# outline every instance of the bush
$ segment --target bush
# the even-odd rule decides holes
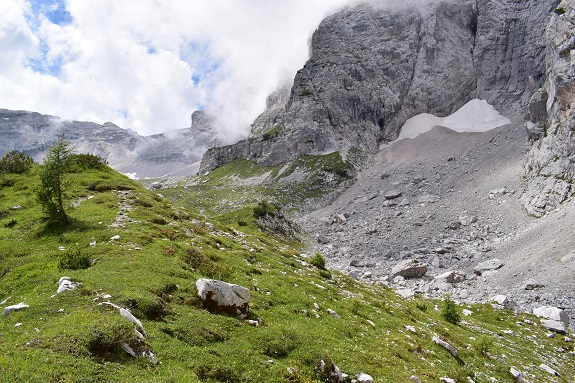
[[[486,356],[489,352],[493,344],[493,339],[492,339],[488,337],[480,337],[474,342],[473,347],[477,353],[482,354],[480,355]]]
[[[99,170],[104,168],[108,163],[104,158],[91,154],[71,154],[69,160],[70,158],[71,170],[74,171],[79,171],[89,169],[95,169]]]
[[[447,321],[453,324],[458,324],[461,320],[459,311],[456,304],[449,296],[445,296],[441,310],[440,315]]]
[[[135,340],[136,336],[132,324],[122,319],[123,320],[115,319],[108,322],[101,322],[98,326],[93,328],[87,338],[87,342],[86,347],[91,354],[98,357],[114,357],[126,355],[121,346],[124,343],[129,343]]]
[[[263,200],[258,203],[258,204],[254,209],[253,215],[255,218],[259,218],[263,217],[267,215],[271,215],[274,216],[277,209],[277,207],[271,204],[264,200]]]
[[[317,253],[316,253],[309,259],[309,263],[314,266],[320,269],[325,269],[325,265],[326,263],[325,259],[321,254]]]
[[[319,271],[319,275],[323,278],[327,279],[331,279],[332,277],[331,271],[323,269]]]
[[[80,249],[75,250],[69,250],[64,253],[60,256],[58,266],[60,270],[69,269],[73,270],[84,269],[91,267],[91,261],[88,255],[81,253]]]
[[[0,172],[21,174],[29,172],[34,162],[32,158],[26,155],[22,152],[14,151],[9,151],[0,161]]]

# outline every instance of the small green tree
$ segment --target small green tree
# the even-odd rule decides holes
[[[65,173],[69,170],[70,163],[69,159],[73,151],[71,144],[62,134],[55,145],[49,148],[44,159],[44,163],[40,172],[40,186],[38,192],[38,200],[47,214],[49,219],[53,221],[65,224],[69,223],[69,218],[65,211],[63,202],[64,198],[64,194],[67,184],[64,178]]]
[[[442,307],[440,313],[443,318],[447,321],[453,324],[458,324],[461,319],[459,311],[458,312],[457,304],[451,299],[449,295],[446,295],[444,299]]]
[[[32,166],[34,162],[32,158],[26,155],[22,152],[19,152],[14,150],[7,153],[0,161],[0,173],[4,172],[7,173],[18,173],[20,174],[28,172]]]

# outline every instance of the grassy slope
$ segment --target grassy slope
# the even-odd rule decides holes
[[[2,307],[24,301],[30,308],[0,318],[0,368],[2,381],[167,382],[196,381],[263,382],[314,381],[313,367],[321,356],[330,356],[345,373],[367,372],[379,382],[407,381],[412,374],[428,383],[447,376],[464,383],[470,375],[476,382],[515,381],[508,372],[510,365],[534,375],[530,382],[572,382],[575,363],[571,345],[558,336],[550,340],[542,326],[524,323],[526,316],[482,306],[469,307],[474,313],[457,326],[444,321],[435,307],[442,303],[420,299],[405,301],[391,291],[374,285],[363,285],[335,272],[327,280],[300,255],[299,245],[259,231],[247,207],[233,210],[208,209],[209,201],[203,201],[207,217],[173,204],[113,171],[108,169],[74,174],[68,199],[77,206],[69,211],[75,223],[66,229],[45,224],[34,196],[36,174],[0,176],[0,264],[0,301],[10,298]],[[262,317],[263,324],[254,328],[242,320],[209,313],[200,306],[194,282],[201,277],[214,277],[251,288],[251,318]],[[132,326],[115,312],[98,305],[103,294],[111,294],[111,302],[130,309],[143,323],[149,337],[149,345],[161,362],[157,365],[128,356],[116,345],[133,337]],[[78,251],[92,260],[92,267],[78,270],[59,269],[60,258]],[[53,297],[59,277],[68,276],[81,283],[83,288]],[[464,366],[431,341],[436,333],[459,349]],[[228,193],[223,184],[203,185],[206,189],[195,197],[223,198],[215,192]],[[562,374],[556,379],[537,366],[545,362]],[[252,189],[237,189],[231,194],[260,193]],[[198,222],[212,222],[214,230],[199,226]],[[342,319],[333,318],[326,309],[335,310]],[[298,376],[286,373],[289,366]],[[404,327],[413,325],[415,333]],[[248,224],[239,227],[239,219]],[[488,348],[488,356],[479,352]],[[22,210],[10,209],[21,204]],[[512,330],[514,336],[501,331]],[[123,226],[109,226],[118,222]]]

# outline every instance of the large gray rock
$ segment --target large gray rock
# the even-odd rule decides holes
[[[395,6],[360,4],[347,8],[325,19],[314,33],[311,43],[311,57],[302,69],[296,74],[289,98],[284,106],[283,96],[274,96],[270,106],[254,124],[251,138],[235,145],[208,150],[202,161],[201,171],[208,171],[238,158],[252,159],[263,165],[275,165],[289,161],[300,155],[319,154],[337,151],[358,165],[375,153],[380,142],[396,139],[402,125],[409,117],[425,112],[440,115],[450,114],[473,98],[485,99],[510,116],[523,115],[531,96],[545,81],[545,26],[551,16],[552,0],[535,1],[437,0],[422,5],[408,0],[404,6]],[[273,127],[275,132],[266,135]]]
[[[420,262],[420,261],[413,259],[405,260],[400,262],[393,267],[391,271],[393,277],[400,276],[407,279],[417,278],[421,278],[427,273],[428,269],[428,265]]]
[[[494,271],[498,270],[500,268],[504,265],[502,261],[498,259],[491,259],[480,263],[474,267],[474,273],[478,275],[481,275],[487,272]]]
[[[569,317],[565,311],[559,308],[550,306],[543,306],[534,309],[533,314],[538,317],[543,318],[550,320],[558,321],[563,322],[568,327],[570,322]]]
[[[216,280],[202,278],[195,283],[198,290],[198,295],[207,309],[213,312],[239,316],[248,312],[250,299],[250,291],[245,287]]]

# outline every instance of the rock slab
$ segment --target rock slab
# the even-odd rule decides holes
[[[207,309],[215,313],[221,313],[231,315],[246,315],[249,309],[250,296],[250,292],[247,288],[237,285],[217,280],[201,278],[195,283],[198,290],[198,295]]]

